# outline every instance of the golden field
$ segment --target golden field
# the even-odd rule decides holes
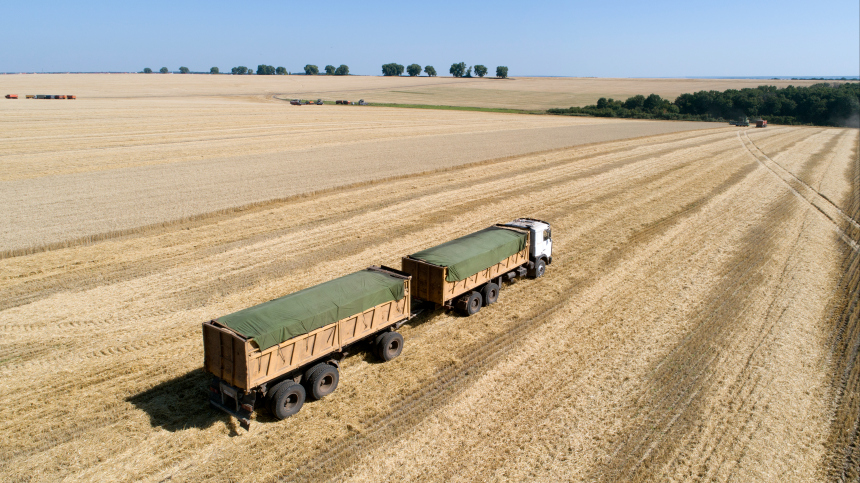
[[[728,79],[667,79],[515,77],[508,79],[489,78],[344,76],[280,76],[183,74],[16,74],[0,76],[0,85],[6,93],[29,94],[75,94],[79,99],[104,98],[225,97],[245,97],[249,96],[335,100],[344,99],[355,101],[363,99],[369,102],[507,108],[531,110],[594,104],[601,97],[624,99],[634,95],[655,93],[672,100],[680,94],[706,90],[738,89],[762,85],[787,86],[807,86],[823,81],[801,80]]]
[[[267,95],[226,91],[224,96],[0,102],[3,203],[22,215],[12,224],[7,209],[0,278],[0,479],[12,481],[620,481],[852,481],[860,478],[860,306],[860,136],[856,129],[773,126],[756,130],[709,124],[620,121],[488,113],[288,105]],[[397,266],[400,256],[520,215],[552,222],[555,258],[543,278],[506,284],[496,305],[468,318],[440,311],[419,316],[401,329],[406,344],[400,357],[383,365],[363,351],[346,358],[337,392],[281,422],[261,410],[247,433],[231,418],[207,406],[200,323],[376,263]],[[197,208],[170,213],[171,199]],[[247,197],[272,177],[264,197]]]

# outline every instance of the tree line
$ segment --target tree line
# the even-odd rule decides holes
[[[383,76],[400,76],[405,72],[410,76],[417,76],[421,74],[423,68],[418,64],[411,64],[404,68],[403,65],[395,63],[382,64],[382,70]],[[483,77],[488,73],[488,69],[482,65],[468,66],[463,62],[450,65],[449,73],[456,77],[472,77],[471,73],[473,68],[475,73],[478,77]],[[498,66],[496,69],[496,77],[503,78],[507,78],[508,70],[507,66]],[[430,77],[436,76],[437,72],[433,66],[424,66],[423,71]]]
[[[434,66],[427,66],[423,67],[417,64],[412,64],[406,67],[396,62],[382,65],[382,72],[384,76],[399,76],[406,72],[410,76],[419,76],[422,71],[429,76],[438,76]],[[482,65],[468,66],[463,62],[452,64],[449,73],[456,77],[472,77],[472,70],[479,77],[484,77],[488,72],[487,66]],[[256,70],[256,75],[290,75],[285,67],[275,67],[270,65],[260,64]],[[328,65],[324,68],[326,75],[349,75],[349,66],[342,64],[338,67]],[[255,74],[254,70],[244,66],[239,66],[231,68],[231,75],[244,75]],[[305,75],[318,75],[320,71],[317,65],[308,64],[304,68]],[[496,78],[508,78],[508,67],[499,65],[496,69]],[[209,74],[220,74],[219,67],[212,67]],[[183,66],[179,68],[179,72],[185,74],[190,73],[189,69]],[[161,67],[160,72],[164,74],[169,73],[168,67]],[[152,69],[148,67],[143,69],[143,73],[153,73]]]
[[[806,87],[789,86],[784,88],[773,86],[760,86],[755,88],[731,89],[721,92],[712,90],[679,95],[673,102],[656,94],[632,96],[625,101],[603,98],[598,99],[596,104],[583,107],[556,108],[546,111],[551,114],[650,119],[717,121],[726,121],[743,117],[762,117],[774,124],[836,126],[849,126],[856,127],[860,116],[860,83],[821,83]]]

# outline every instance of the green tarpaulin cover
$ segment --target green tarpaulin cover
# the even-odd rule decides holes
[[[385,302],[400,300],[404,297],[404,287],[403,280],[376,271],[364,270],[323,283],[217,319],[217,321],[247,338],[254,338],[261,351],[290,339],[359,313]]]
[[[436,265],[448,267],[446,280],[450,282],[459,281],[486,269],[523,250],[527,244],[527,234],[494,226],[413,254],[409,257]]]

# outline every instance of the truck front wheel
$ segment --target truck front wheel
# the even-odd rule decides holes
[[[334,392],[337,387],[339,380],[339,372],[333,365],[322,363],[311,368],[307,373],[305,380],[303,380],[307,393],[312,398],[318,400]]]
[[[376,354],[380,360],[387,362],[397,357],[402,352],[403,344],[403,338],[398,332],[387,332],[377,336],[375,343]]]
[[[281,420],[299,412],[306,398],[306,392],[303,386],[290,380],[287,380],[277,386],[273,395],[270,401],[270,409],[274,416]]]
[[[534,267],[529,272],[529,276],[532,278],[538,278],[542,277],[545,272],[546,265],[544,259],[540,258],[534,262]]]

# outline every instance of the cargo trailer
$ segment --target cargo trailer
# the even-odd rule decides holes
[[[4,97],[7,99],[18,99],[18,95],[16,94],[8,94]]]
[[[208,322],[203,324],[204,370],[214,376],[210,389],[210,404],[236,417],[244,428],[248,428],[252,411],[266,405],[275,417],[283,419],[299,411],[307,397],[320,399],[335,391],[339,380],[339,364],[353,344],[371,339],[377,356],[385,362],[397,357],[403,349],[403,337],[394,331],[411,318],[410,275],[391,268],[374,266]]]

